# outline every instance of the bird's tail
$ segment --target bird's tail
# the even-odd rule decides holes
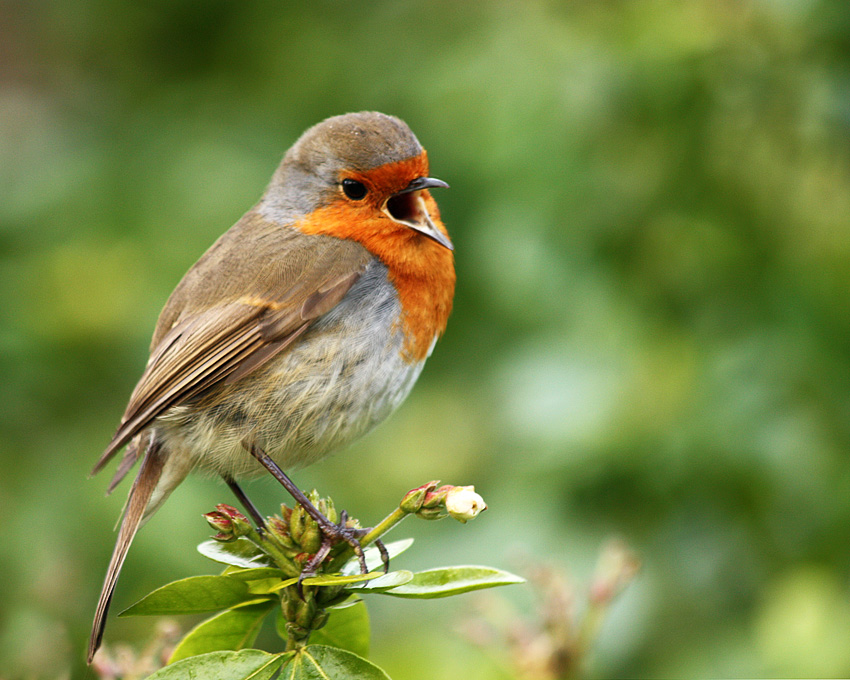
[[[158,444],[152,443],[148,448],[138,474],[131,489],[115,547],[108,568],[96,610],[88,649],[87,660],[90,665],[94,655],[101,643],[107,614],[115,586],[130,545],[143,519],[155,509],[164,498],[155,499],[153,507],[149,508],[150,502],[162,475],[166,457]]]

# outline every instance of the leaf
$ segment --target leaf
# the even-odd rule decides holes
[[[272,655],[259,650],[248,649],[239,651],[218,651],[191,657],[167,666],[149,676],[147,680],[188,680],[192,679],[239,680],[268,680],[274,675],[284,662],[293,656],[292,652]]]
[[[328,586],[347,585],[380,578],[384,575],[382,571],[373,571],[366,574],[343,575],[341,574],[331,574],[305,578],[301,583],[306,586]]]
[[[173,652],[168,662],[170,664],[182,659],[210,652],[228,650],[237,651],[251,646],[255,641],[262,622],[274,606],[274,601],[269,600],[262,603],[228,610],[216,615],[197,625],[182,639]]]
[[[274,565],[267,556],[259,548],[246,538],[240,537],[234,541],[224,542],[213,540],[206,541],[198,545],[197,550],[203,555],[217,562],[244,568],[273,567]]]
[[[410,582],[393,589],[385,591],[385,594],[398,597],[427,599],[445,597],[479,589],[525,582],[525,579],[501,570],[490,567],[469,565],[451,567],[437,568],[416,573]]]
[[[321,575],[307,578],[302,581],[302,584],[306,586],[335,586],[353,584],[379,578],[384,575],[378,571],[365,574],[348,575],[334,574]],[[268,592],[276,592],[295,584],[298,580],[297,576],[277,583],[268,590]]]
[[[298,582],[298,577],[293,577],[278,583],[269,589],[270,593],[279,591],[289,586],[294,585]]]
[[[371,546],[364,549],[364,555],[366,560],[367,568],[370,572],[379,569],[383,569],[383,563],[378,548]],[[414,538],[407,538],[384,544],[391,560],[393,559],[408,549],[414,542]],[[341,569],[341,573],[346,574],[351,574],[360,573],[360,569],[359,562],[356,557],[352,557]]]
[[[293,579],[289,579],[286,581],[281,581],[281,578],[271,578],[252,581],[247,581],[250,594],[258,596],[267,595],[281,589],[281,583],[289,583]],[[294,581],[297,582],[297,577]]]
[[[323,645],[309,645],[295,653],[280,675],[282,680],[390,680],[388,675],[377,666],[359,656],[348,651]]]
[[[247,581],[259,580],[273,578],[284,578],[283,572],[277,568],[271,567],[243,568],[234,566],[229,566],[223,571],[223,575],[240,580]]]
[[[247,583],[221,575],[208,575],[191,577],[170,583],[152,592],[119,614],[121,616],[166,615],[188,614],[221,610],[259,598],[250,594]]]
[[[360,593],[375,592],[382,592],[409,583],[414,577],[414,573],[407,570],[399,570],[382,575],[376,579],[352,585],[346,588],[346,590]]]

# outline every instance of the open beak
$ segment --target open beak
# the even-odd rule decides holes
[[[445,182],[436,178],[420,177],[411,181],[406,188],[394,194],[386,201],[383,210],[390,218],[428,237],[449,250],[453,250],[453,245],[446,235],[436,227],[428,212],[423,197],[419,194],[421,190],[433,188],[446,188],[450,186]]]

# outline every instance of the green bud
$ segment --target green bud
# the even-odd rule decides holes
[[[326,624],[329,617],[329,612],[323,609],[317,612],[314,617],[311,626],[311,630],[317,630],[321,628]]]
[[[439,483],[439,480],[435,480],[411,490],[407,493],[398,506],[405,512],[412,514],[418,512],[421,508],[428,493],[433,491]]]
[[[280,518],[276,517],[267,518],[266,527],[269,535],[275,539],[284,548],[291,550],[296,547],[290,536],[289,531],[289,524]]]
[[[287,588],[287,592],[281,598],[281,607],[282,615],[285,621],[290,622],[294,621],[297,616],[300,600],[295,593],[294,588],[292,593],[289,593]]]
[[[300,626],[309,631],[312,627],[313,620],[316,614],[318,608],[314,598],[310,597],[305,601],[301,601],[294,621],[296,625]]]
[[[339,518],[332,499],[328,498],[322,498],[318,503],[317,507],[322,514],[332,523],[337,523]]]
[[[303,532],[300,537],[299,542],[301,549],[305,552],[311,554],[315,554],[321,546],[323,538],[321,530],[316,522],[309,518]]]
[[[326,607],[341,603],[351,595],[347,592],[344,592],[344,586],[323,586],[316,589],[315,594],[316,600],[320,607]]]
[[[305,628],[292,622],[287,622],[285,628],[286,628],[287,636],[290,640],[297,641],[305,640],[311,632],[309,628]]]
[[[306,527],[306,524],[309,518],[303,507],[299,505],[294,508],[291,513],[289,523],[289,534],[296,543],[300,544],[301,537]]]
[[[293,510],[284,504],[281,504],[281,517],[286,524],[290,521],[290,517]]]
[[[415,515],[421,518],[428,520],[435,520],[444,518],[448,515],[444,508],[439,506],[432,508],[421,508]]]

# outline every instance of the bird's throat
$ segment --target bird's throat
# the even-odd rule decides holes
[[[387,266],[390,280],[397,290],[404,313],[403,321],[406,338],[403,357],[411,363],[424,360],[433,346],[434,339],[444,331],[451,311],[456,277],[452,252],[429,238],[403,225],[394,222],[370,206],[338,202],[317,210],[295,223],[295,227],[307,234],[319,234],[355,240]],[[436,227],[445,233],[436,203],[426,190],[422,194],[429,214]]]

